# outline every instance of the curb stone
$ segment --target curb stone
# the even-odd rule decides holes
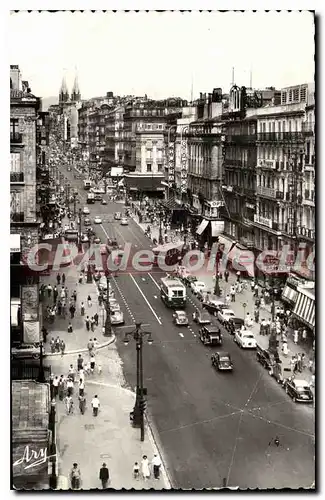
[[[116,335],[112,335],[112,336],[108,341],[101,344],[95,349],[98,350],[103,348],[106,347],[115,342],[116,338]],[[64,356],[69,355],[81,353],[88,352],[88,348],[82,348],[84,349],[79,349],[68,351],[64,353]],[[60,356],[61,358],[61,353],[44,353],[44,356],[47,357],[51,357]]]

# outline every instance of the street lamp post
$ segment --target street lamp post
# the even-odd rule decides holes
[[[158,240],[159,245],[162,245],[163,244],[162,227],[162,223],[163,213],[161,212],[159,212],[159,241]]]
[[[151,345],[153,341],[151,336],[151,332],[146,332],[141,329],[141,323],[136,323],[136,327],[134,331],[129,333],[125,333],[124,344],[128,345],[129,341],[129,337],[132,336],[136,342],[136,351],[137,355],[136,366],[137,370],[136,377],[136,399],[134,408],[130,415],[132,422],[133,427],[139,428],[140,426],[141,432],[141,441],[144,441],[144,412],[146,408],[146,401],[145,397],[147,394],[147,389],[143,387],[143,356],[142,352],[143,346],[143,340],[144,336],[148,336],[147,340],[149,345]]]
[[[39,373],[38,382],[43,383],[45,383],[45,377],[43,360],[44,356],[43,349],[44,349],[43,342],[40,342],[40,360]]]
[[[50,447],[51,465],[50,488],[55,490],[57,487],[56,463],[56,403],[54,398],[51,402],[50,416],[50,420],[51,436],[52,434]]]
[[[81,234],[82,236],[81,227],[81,222],[82,212],[80,207],[78,213],[79,218],[78,221],[79,231],[78,235],[79,245],[79,252],[82,252],[82,247]]]
[[[73,195],[74,201],[73,199],[74,207],[74,220],[76,217],[76,207],[77,197],[78,193],[76,192],[75,191]]]
[[[214,293],[216,296],[220,296],[221,292],[220,290],[219,279],[219,268],[220,256],[219,243],[219,238],[217,238],[216,241],[217,245],[216,262],[215,280],[215,284]]]
[[[105,273],[106,279],[107,289],[105,306],[106,310],[106,316],[104,330],[104,336],[107,337],[113,336],[112,335],[111,312],[110,307],[109,296],[110,274],[108,270],[107,269]]]

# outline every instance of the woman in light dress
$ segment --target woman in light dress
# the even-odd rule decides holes
[[[150,468],[148,459],[146,455],[144,455],[141,462],[141,469],[143,477],[146,480],[150,478]]]

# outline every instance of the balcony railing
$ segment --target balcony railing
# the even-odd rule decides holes
[[[298,226],[297,229],[297,235],[308,238],[308,239],[315,240],[315,230],[310,229],[300,226]]]
[[[228,144],[232,144],[230,143],[237,144],[244,144],[255,143],[257,139],[257,134],[242,134],[244,135],[239,134],[235,134],[233,135],[226,135],[225,138],[225,143]]]
[[[10,183],[24,183],[24,173],[22,172],[10,172]]]
[[[271,219],[258,215],[254,215],[254,222],[261,225],[266,226],[272,229],[273,227],[273,222]]]
[[[313,121],[302,122],[302,130],[305,134],[309,135],[314,133],[314,125],[315,125]]]
[[[258,133],[257,136],[257,141],[264,142],[287,142],[304,141],[302,132],[268,132],[266,133]]]
[[[262,186],[257,186],[257,191],[256,189],[257,195],[268,197],[271,198],[276,199],[276,190],[273,188],[266,187]]]
[[[315,155],[305,155],[305,167],[311,166],[314,167],[315,163]]]
[[[24,212],[14,212],[10,214],[10,222],[24,222]]]
[[[11,132],[10,135],[10,142],[13,144],[21,144],[22,142],[22,133],[16,132]]]

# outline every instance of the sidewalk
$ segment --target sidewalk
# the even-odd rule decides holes
[[[65,285],[68,289],[68,294],[66,318],[56,314],[53,325],[44,319],[44,325],[48,331],[47,340],[44,346],[45,354],[50,357],[54,356],[50,350],[50,342],[53,336],[55,340],[57,336],[65,342],[66,347],[65,354],[87,351],[87,345],[89,338],[96,337],[101,348],[115,341],[115,337],[107,338],[103,336],[102,327],[102,309],[98,303],[98,295],[97,288],[94,282],[90,283],[86,283],[86,276],[81,284],[78,283],[79,275],[76,265],[70,265],[62,268],[59,272],[61,279],[61,283],[58,287],[56,278],[58,271],[51,272],[50,276],[42,276],[41,280],[41,284],[56,286],[59,292],[58,299],[60,296],[60,292],[62,288],[62,275],[65,274]],[[85,321],[87,316],[92,317],[97,312],[99,319],[99,323],[94,332],[86,330]],[[74,318],[71,321],[69,310],[69,300],[75,289],[77,293],[76,309]],[[43,304],[43,313],[45,318],[47,305],[53,306],[53,290],[50,299],[46,290],[44,295]],[[85,309],[85,315],[81,317],[80,310],[80,303],[84,301]],[[92,301],[92,306],[88,308],[87,298],[90,294]],[[68,333],[68,327],[70,320],[73,327],[73,333]],[[65,224],[65,220],[61,223]]]
[[[159,223],[158,225],[154,225],[147,222],[148,223],[140,223],[138,218],[135,214],[131,212],[130,215],[132,218],[141,229],[144,232],[144,234],[149,224],[151,231],[151,240],[148,237],[148,241],[152,241],[155,239],[159,242]],[[172,242],[176,245],[179,244],[183,244],[184,242],[184,238],[180,237],[181,236],[176,235],[175,231],[169,231],[167,234],[167,243]],[[164,228],[162,228],[162,236],[164,240],[165,233]]]
[[[291,364],[290,363],[291,356],[301,353],[305,353],[306,359],[306,367],[301,374],[297,378],[305,379],[308,383],[311,379],[312,374],[308,368],[308,366],[310,351],[305,345],[300,344],[294,344],[293,339],[293,331],[288,337],[288,357],[283,356],[280,340],[280,346],[278,350],[284,368]],[[248,285],[248,289],[244,290],[241,294],[236,294],[236,298],[235,302],[231,302],[229,307],[233,310],[237,317],[243,318],[248,312],[254,319],[255,299],[250,288],[249,280],[247,280]],[[253,325],[250,329],[253,333],[258,343],[262,348],[267,349],[269,344],[269,336],[260,334],[260,324],[254,321]],[[224,297],[229,293],[230,288],[236,281],[236,276],[234,273],[230,273],[228,283],[223,279],[218,281],[222,292],[221,300],[224,301]],[[198,280],[205,282],[208,288],[212,290],[214,289],[215,281],[212,271],[210,275],[195,273]],[[260,321],[263,319],[271,319],[271,305],[267,305],[260,309]],[[276,301],[274,306],[281,305],[281,301]],[[247,306],[244,308],[243,304]]]

